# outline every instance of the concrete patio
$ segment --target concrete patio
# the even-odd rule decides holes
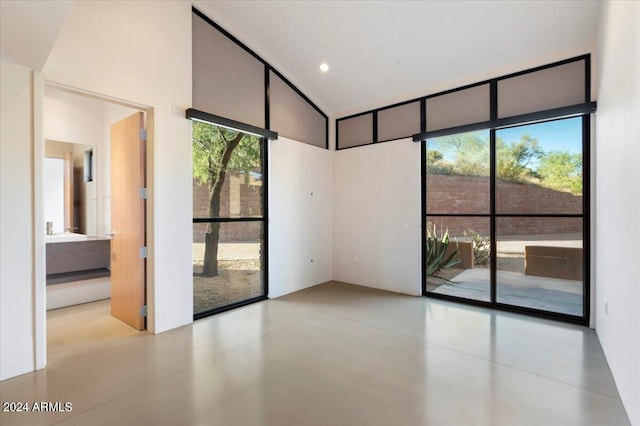
[[[497,301],[501,303],[578,316],[582,316],[583,312],[582,282],[578,281],[534,276],[516,272],[504,271],[499,270],[497,277]],[[485,301],[490,301],[490,269],[480,268],[465,270],[451,279],[449,283],[445,283],[430,292],[464,298]]]

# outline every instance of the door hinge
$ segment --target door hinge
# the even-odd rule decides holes
[[[147,258],[147,247],[145,246],[143,247],[141,247],[139,251],[140,258]]]
[[[139,134],[139,139],[142,141],[147,141],[147,129],[140,129]]]
[[[140,307],[140,316],[143,317],[147,317],[147,305],[144,305]]]
[[[145,200],[147,199],[147,188],[140,188],[140,199]]]

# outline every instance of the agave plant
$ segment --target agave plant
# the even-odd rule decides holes
[[[447,253],[450,243],[448,228],[443,233],[441,228],[440,234],[439,236],[435,224],[429,222],[426,229],[427,235],[426,255],[427,275],[432,275],[439,270],[449,268],[459,263],[460,263],[458,247],[456,241],[456,248],[447,255]]]
[[[490,259],[490,241],[489,237],[485,237],[480,234],[472,229],[467,230],[469,231],[464,231],[464,236],[471,236],[473,245],[474,257],[474,264],[479,265],[484,265],[488,263]]]

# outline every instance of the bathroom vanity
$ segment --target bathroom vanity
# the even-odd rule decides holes
[[[110,238],[94,238],[83,236],[82,240],[72,237],[79,234],[57,234],[60,236],[52,236],[46,244],[46,259],[47,309],[51,309],[110,298]]]

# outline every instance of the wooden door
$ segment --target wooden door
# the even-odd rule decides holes
[[[140,189],[145,187],[145,141],[141,139],[141,130],[144,126],[143,113],[139,112],[113,124],[111,128],[111,228],[113,233],[111,243],[111,312],[113,316],[139,330],[145,329],[145,318],[141,308],[145,305],[145,260],[141,254],[141,248],[145,246],[145,203],[140,194]]]

